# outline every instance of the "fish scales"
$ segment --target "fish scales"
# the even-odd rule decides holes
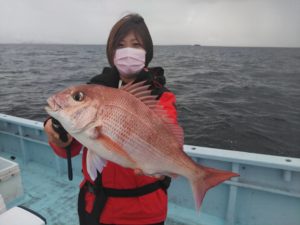
[[[160,138],[160,133],[167,132],[166,129],[167,129],[163,123],[157,124],[157,120],[153,120],[153,116],[150,115],[154,113],[145,105],[141,104],[141,107],[130,107],[135,109],[135,112],[129,111],[125,107],[121,107],[118,102],[115,102],[116,105],[105,106],[105,110],[104,121],[107,121],[106,124],[109,124],[108,129],[112,124],[116,124],[117,127],[115,129],[120,131],[120,133],[124,134],[128,137],[125,139],[133,140],[128,138],[130,134],[135,133],[143,139],[155,146],[161,145],[162,143],[165,144],[176,143],[175,136],[166,136],[169,137],[164,139]],[[118,118],[118,122],[114,123],[114,118]],[[117,141],[118,137],[115,136],[115,140]],[[142,117],[138,115],[148,115]],[[127,102],[122,103],[128,105]]]
[[[141,161],[141,164],[147,164],[150,158],[152,158],[159,162],[159,159],[164,159],[168,158],[174,154],[171,155],[172,149],[168,148],[165,148],[165,154],[160,151],[156,151],[154,145],[158,145],[164,142],[166,142],[162,144],[169,145],[170,142],[163,140],[162,141],[157,138],[157,133],[159,130],[152,129],[152,133],[144,138],[143,131],[146,130],[145,125],[145,121],[141,121],[134,117],[128,117],[128,114],[125,112],[119,112],[124,110],[120,107],[110,106],[108,107],[112,110],[105,110],[109,116],[103,116],[106,118],[103,122],[107,125],[106,134],[112,137],[118,144],[123,146],[126,151],[136,160],[137,158]],[[118,129],[118,135],[113,133]],[[131,132],[128,132],[128,128],[131,128]],[[114,120],[114,118],[123,118],[121,119]],[[117,113],[119,115],[112,116]],[[128,118],[132,118],[129,121]],[[152,123],[150,121],[148,124]],[[169,157],[166,157],[167,154]],[[137,132],[142,131],[143,132]]]

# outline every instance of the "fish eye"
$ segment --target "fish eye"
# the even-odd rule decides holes
[[[84,99],[84,95],[83,92],[77,92],[73,94],[72,97],[75,101],[79,101],[79,102],[83,100]]]

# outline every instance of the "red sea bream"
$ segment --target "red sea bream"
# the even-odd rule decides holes
[[[147,86],[142,83],[129,84],[119,89],[106,87],[101,85],[81,85],[68,88],[52,96],[48,100],[49,106],[45,108],[50,115],[60,121],[64,128],[76,139],[90,150],[90,164],[94,164],[96,169],[101,170],[97,162],[101,163],[101,159],[112,161],[124,167],[130,168],[141,171],[145,174],[154,175],[160,174],[174,177],[179,175],[187,178],[191,184],[197,209],[199,209],[202,201],[207,190],[230,178],[238,175],[229,171],[224,171],[206,167],[196,164],[183,150],[183,131],[181,127],[171,119],[160,105],[155,96],[151,96]]]

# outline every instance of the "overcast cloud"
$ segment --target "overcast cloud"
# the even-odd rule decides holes
[[[194,44],[226,46],[263,46],[286,47],[300,47],[300,1],[296,0],[150,0],[47,0],[0,0],[0,43],[64,43],[87,44],[105,44],[111,27],[116,21],[127,13],[134,12],[141,14],[144,18],[152,35],[155,44]]]

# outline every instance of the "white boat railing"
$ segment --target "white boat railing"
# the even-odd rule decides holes
[[[300,171],[300,158],[287,157],[253,153],[237,151],[220,149],[207,147],[202,147],[190,145],[184,145],[184,151],[192,157],[212,159],[213,160],[217,160],[247,164],[266,167],[281,169],[293,171]],[[28,140],[42,144],[48,145],[47,141],[43,139],[42,141],[32,138],[28,137],[28,135],[24,135],[23,128],[33,128],[38,136],[42,135],[43,131],[43,123],[36,121],[18,117],[8,115],[0,113],[0,120],[4,122],[4,126],[8,127],[7,126],[11,123],[17,126],[17,132],[13,133],[7,132],[7,134],[18,137],[25,140]],[[2,129],[0,132],[5,133]]]

